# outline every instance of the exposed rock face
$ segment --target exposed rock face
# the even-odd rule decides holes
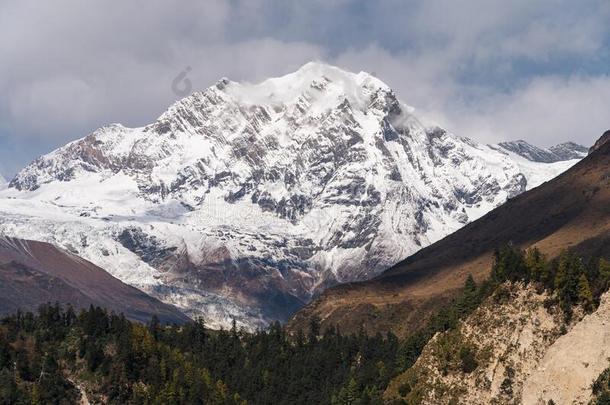
[[[560,337],[563,321],[561,312],[546,309],[544,304],[549,295],[537,293],[533,287],[520,284],[506,284],[463,322],[456,331],[438,334],[429,342],[413,367],[391,383],[385,394],[386,399],[400,398],[401,388],[408,384],[412,390],[406,397],[408,402],[417,398],[423,404],[443,404],[460,403],[477,405],[498,404],[532,404],[533,402],[521,401],[524,383],[536,368],[555,341]],[[478,365],[474,371],[466,372],[461,368],[460,351],[467,346],[474,352]]]
[[[555,176],[576,162],[572,160],[547,164],[530,161],[509,151],[457,137],[440,128],[422,124],[412,108],[399,101],[387,85],[367,73],[352,74],[333,67],[312,63],[289,75],[253,85],[220,80],[216,85],[176,102],[153,123],[141,128],[127,128],[118,124],[110,125],[41,157],[20,172],[0,196],[0,233],[56,243],[89,259],[122,280],[179,307],[192,316],[203,315],[211,326],[228,326],[234,317],[240,326],[257,327],[276,319],[285,320],[315,294],[336,283],[367,279],[517,195]]]
[[[588,148],[582,145],[577,144],[573,142],[566,142],[550,147],[549,149],[558,159],[558,161],[562,160],[575,159],[581,159],[588,154]]]
[[[592,396],[591,385],[609,365],[610,351],[610,293],[603,294],[600,306],[594,313],[585,316],[579,315],[566,326],[560,309],[544,303],[550,296],[537,293],[533,287],[520,284],[506,284],[463,322],[456,331],[438,334],[428,343],[420,357],[412,368],[391,382],[385,394],[386,399],[406,398],[409,403],[434,404],[512,404],[547,405],[551,400],[556,404],[588,404]],[[473,371],[464,372],[460,363],[460,350],[467,347],[473,351],[478,365]]]
[[[588,404],[592,395],[591,385],[604,370],[609,367],[610,351],[610,294],[606,293],[602,297],[599,308],[593,313],[586,316],[565,335],[558,338],[546,352],[538,366],[524,382],[522,400],[523,404],[537,404],[546,405],[550,399],[557,404]]]

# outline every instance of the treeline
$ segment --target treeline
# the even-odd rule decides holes
[[[433,315],[424,328],[409,336],[406,340],[402,342],[399,349],[397,362],[401,373],[411,367],[420,355],[427,342],[438,332],[444,332],[456,328],[460,320],[466,317],[479,306],[479,305],[492,291],[492,284],[487,281],[478,286],[470,274],[466,280],[463,288],[458,296],[448,304],[443,306],[437,313]],[[468,354],[464,354],[465,362],[468,363],[472,360]],[[464,363],[464,367],[470,367],[470,365]]]
[[[520,281],[536,283],[539,287],[552,293],[553,299],[559,304],[568,321],[572,315],[573,306],[580,305],[588,312],[594,309],[599,304],[599,298],[603,292],[607,291],[610,285],[610,262],[603,258],[586,260],[569,251],[563,251],[558,258],[549,261],[538,249],[534,248],[524,251],[509,245],[494,252],[494,263],[492,268],[490,281],[496,285],[505,281]]]
[[[63,309],[56,305],[43,305],[37,314],[19,313],[0,320],[0,404],[64,404],[77,403],[83,390],[90,400],[113,404],[296,404],[362,405],[382,403],[382,395],[391,380],[414,364],[428,341],[435,334],[453,329],[501,284],[507,281],[531,282],[548,291],[569,317],[575,304],[592,311],[610,279],[610,263],[602,259],[585,261],[567,252],[550,261],[536,249],[524,251],[508,245],[496,252],[490,278],[479,285],[469,276],[457,297],[438,311],[424,328],[401,340],[391,333],[369,336],[363,332],[346,335],[334,326],[321,331],[319,320],[313,319],[307,330],[290,335],[277,323],[262,331],[247,334],[234,328],[217,331],[207,329],[203,321],[192,322],[181,326],[162,326],[155,318],[147,325],[131,322],[121,316],[92,307],[77,314],[71,308]],[[465,346],[459,353],[462,372],[471,372],[478,367],[475,357]],[[411,389],[405,385],[403,396]]]

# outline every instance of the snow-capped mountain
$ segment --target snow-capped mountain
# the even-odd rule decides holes
[[[523,140],[518,140],[516,141],[502,142],[497,145],[507,151],[512,152],[529,160],[534,162],[551,163],[575,159],[581,159],[588,155],[588,148],[573,142],[567,142],[556,145],[549,148],[540,148],[530,144]]]
[[[318,63],[309,63],[294,73],[257,84],[238,83],[223,79],[209,88],[178,101],[153,123],[137,129],[112,124],[37,159],[11,180],[9,189],[0,192],[0,233],[54,243],[71,250],[109,271],[114,276],[184,310],[190,316],[204,316],[211,326],[229,325],[231,318],[248,327],[262,326],[274,319],[285,319],[323,288],[336,283],[370,278],[407,256],[445,236],[525,190],[538,185],[570,167],[579,159],[549,163],[529,159],[507,147],[483,145],[421,122],[413,108],[402,103],[385,83],[365,72],[356,74]]]

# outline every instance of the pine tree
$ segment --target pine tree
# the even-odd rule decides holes
[[[239,338],[238,333],[237,325],[236,323],[236,319],[234,318],[233,317],[232,322],[230,332],[232,339],[236,340]]]
[[[469,274],[465,282],[464,289],[464,295],[467,296],[474,296],[476,295],[477,287],[476,283],[473,278],[472,274]]]
[[[498,283],[503,282],[506,278],[506,270],[502,252],[501,250],[495,249],[493,256],[493,264],[491,274],[491,278],[493,282]]]
[[[24,394],[18,387],[15,381],[13,374],[6,368],[0,367],[0,404],[8,404],[27,403],[23,398]]]
[[[511,244],[509,244],[504,247],[494,252],[494,262],[491,274],[491,280],[495,283],[500,283],[508,280],[512,281],[525,280],[527,281],[529,276],[527,267],[524,258],[523,252]]]
[[[8,368],[10,367],[12,362],[11,359],[10,346],[8,342],[4,337],[4,335],[0,333],[0,370],[4,368]]]
[[[360,395],[359,394],[359,389],[358,384],[354,378],[351,378],[348,384],[347,388],[346,405],[354,405],[358,403]]]
[[[605,289],[609,286],[610,282],[610,262],[604,258],[600,258],[598,267],[599,269],[599,277],[603,288]]]
[[[303,347],[305,343],[305,339],[303,331],[299,328],[297,331],[295,340],[297,349],[298,348],[302,348]]]
[[[332,405],[355,405],[360,403],[360,397],[358,384],[353,377],[348,381],[347,385],[341,388],[338,394],[333,397],[331,401]]]
[[[151,319],[148,325],[149,332],[151,333],[152,337],[156,340],[158,340],[159,336],[160,328],[160,321],[157,315],[155,314],[154,314]]]
[[[548,280],[549,275],[548,266],[546,262],[546,258],[538,249],[534,247],[527,250],[525,256],[525,263],[529,273],[531,279],[535,281],[539,281],[546,284]]]
[[[41,399],[39,384],[35,383],[32,388],[31,398],[32,396],[31,404],[33,405],[37,405],[42,404]]]
[[[469,274],[465,282],[463,291],[457,303],[457,308],[459,315],[465,315],[469,313],[478,306],[478,291],[477,286],[471,274]]]
[[[567,284],[569,267],[570,265],[570,259],[569,255],[567,251],[562,251],[559,258],[559,262],[557,270],[555,274],[554,281],[554,290],[558,292],[561,295],[564,291]]]
[[[593,298],[590,287],[589,283],[584,273],[582,273],[579,278],[578,287],[578,299],[583,305],[586,310],[590,310],[592,306],[593,302]]]

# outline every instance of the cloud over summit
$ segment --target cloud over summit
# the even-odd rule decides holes
[[[0,106],[0,173],[11,175],[32,158],[109,122],[121,122],[132,127],[153,121],[177,96],[171,90],[171,81],[187,66],[193,67],[189,75],[194,89],[206,88],[221,77],[252,81],[286,73],[311,60],[322,60],[355,71],[373,71],[396,90],[399,97],[455,133],[487,141],[524,138],[544,146],[570,139],[587,145],[609,126],[604,107],[610,104],[610,26],[610,4],[606,1],[573,2],[561,0],[532,1],[455,1],[341,0],[326,1],[234,0],[186,1],[174,4],[162,1],[139,1],[124,3],[62,1],[52,2],[4,2],[0,7]]]

